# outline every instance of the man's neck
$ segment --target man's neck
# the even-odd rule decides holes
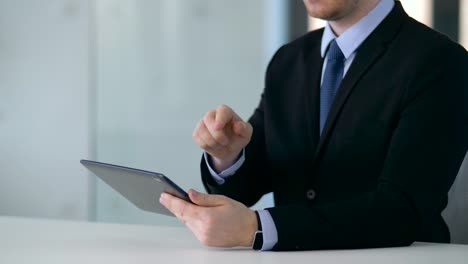
[[[346,15],[339,19],[332,21],[328,21],[334,33],[339,36],[356,23],[368,14],[378,5],[381,0],[365,0],[361,1],[360,0],[358,5]]]

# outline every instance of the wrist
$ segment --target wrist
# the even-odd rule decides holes
[[[238,152],[237,154],[229,156],[223,158],[219,158],[209,155],[210,161],[210,163],[215,171],[218,173],[220,173],[225,170],[232,166],[239,157],[240,156],[242,152]]]
[[[241,240],[240,246],[247,247],[252,247],[256,232],[258,231],[257,216],[255,212],[255,211],[248,209],[248,215],[246,218],[247,220],[244,234]]]

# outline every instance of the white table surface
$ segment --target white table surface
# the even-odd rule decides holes
[[[382,264],[389,263],[393,264],[406,263],[459,263],[468,264],[468,245],[460,245],[416,243],[409,247],[355,250],[335,250],[291,252],[258,252],[246,249],[222,249],[210,248],[200,245],[193,235],[185,228],[112,224],[31,219],[8,217],[0,217],[0,264],[19,263],[111,263],[116,264],[121,263],[152,264],[163,263],[167,264],[182,263],[198,264],[199,263],[234,264],[255,263],[330,263]]]

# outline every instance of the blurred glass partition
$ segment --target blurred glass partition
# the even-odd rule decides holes
[[[100,161],[120,164],[164,173],[185,189],[192,188],[203,190],[200,178],[199,165],[202,152],[192,139],[191,134],[198,120],[209,110],[222,103],[229,105],[245,118],[249,117],[260,99],[267,59],[283,40],[284,29],[271,29],[275,24],[268,21],[282,21],[284,0],[266,1],[239,0],[235,1],[201,0],[192,1],[182,0],[100,0],[95,2],[96,50],[96,151],[95,158]],[[147,213],[136,208],[100,181],[96,180],[95,197],[96,201],[95,218],[99,221],[177,225],[177,221],[173,218]],[[273,205],[270,197],[261,203],[260,207]]]
[[[89,1],[75,0],[52,0],[48,1],[17,0],[13,1],[0,1],[0,188],[0,216],[8,215],[12,216],[88,220],[88,174],[79,163],[80,159],[87,156],[89,152],[88,99],[89,95],[88,82],[89,73],[88,64],[88,38]]]

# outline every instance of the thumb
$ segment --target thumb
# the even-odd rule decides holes
[[[249,132],[249,128],[247,123],[243,121],[237,121],[233,123],[233,131],[236,135],[244,138],[248,136]]]
[[[190,189],[188,193],[189,195],[190,200],[197,205],[207,207],[212,207],[219,206],[224,204],[224,199],[223,201],[222,196],[216,195],[212,195],[199,192],[196,191],[192,189]]]

